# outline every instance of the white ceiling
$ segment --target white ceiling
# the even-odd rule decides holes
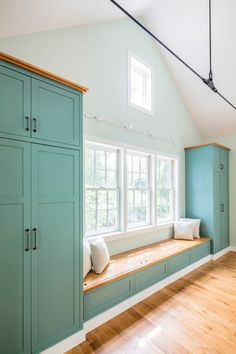
[[[101,22],[116,20],[125,17],[111,2],[110,0],[0,0],[0,37],[5,37],[43,31],[80,25],[84,25]],[[156,0],[118,0],[121,5],[126,7],[126,8],[137,16],[142,15]]]
[[[208,77],[209,67],[208,30],[208,0],[156,0],[152,10],[145,14],[145,22],[163,41],[190,65],[204,77]],[[216,137],[236,133],[236,110],[230,107],[181,64],[163,49],[162,54],[189,110],[203,136],[208,137]],[[236,0],[214,0],[212,3],[212,20],[213,72],[215,79],[215,85],[219,92],[220,92],[236,106]]]
[[[163,41],[197,71],[203,76],[207,77],[209,69],[208,42],[208,0],[116,0],[135,16],[144,16],[145,24]],[[117,20],[126,17],[108,0],[0,0],[0,37],[12,36],[80,25],[85,25],[100,22]],[[221,136],[236,133],[236,111],[231,108],[174,58],[163,49],[162,54],[179,90],[195,122],[203,136],[208,137]],[[213,0],[212,4],[213,24],[213,71],[215,79],[215,84],[218,90],[236,105],[236,90],[234,85],[236,78],[236,0]]]

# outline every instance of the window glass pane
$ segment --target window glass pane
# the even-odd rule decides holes
[[[106,180],[106,187],[109,188],[116,188],[117,184],[116,178],[117,176],[117,172],[115,171],[107,171]]]
[[[94,173],[94,169],[90,168],[87,168],[86,170],[85,177],[85,181],[86,187],[94,187],[95,179]]]
[[[106,183],[105,170],[96,170],[96,187],[104,187],[105,189]]]
[[[97,150],[96,153],[96,169],[105,169],[105,151],[103,151]]]
[[[127,175],[127,184],[128,188],[132,188],[133,186],[132,176],[132,172],[128,172]]]
[[[117,191],[108,191],[108,208],[111,209],[116,209],[117,207]]]
[[[147,188],[148,184],[148,175],[146,174],[140,174],[140,180],[139,185],[140,183],[140,188]]]
[[[105,210],[98,210],[97,217],[97,228],[98,230],[102,230],[107,228],[107,211]]]
[[[97,200],[98,208],[99,210],[103,209],[107,209],[107,191],[97,191]]]
[[[87,168],[92,168],[93,170],[94,166],[94,149],[87,148],[85,154],[85,159]]]
[[[140,186],[140,180],[139,176],[140,177],[139,173],[133,173],[133,180],[132,187],[135,188],[139,188]]]
[[[94,191],[87,190],[86,193],[85,197],[86,205],[86,209],[96,209],[96,192]]]
[[[96,212],[94,211],[88,211],[87,209],[86,214],[86,223],[85,228],[86,226],[86,231],[87,233],[91,233],[92,231],[96,230]]]
[[[132,171],[132,156],[128,154],[127,155],[127,169],[128,173],[130,171]]]
[[[139,174],[140,168],[139,163],[140,159],[139,157],[134,155],[133,158],[133,172],[138,172]]]
[[[105,167],[109,170],[113,170],[113,171],[117,170],[116,152],[106,152],[106,160],[107,166]]]
[[[108,213],[108,228],[114,228],[117,224],[117,212],[114,208],[114,210],[109,210]]]

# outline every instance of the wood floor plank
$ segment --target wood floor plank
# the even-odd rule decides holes
[[[69,354],[236,354],[236,253],[231,252],[216,261],[211,261],[177,281],[164,288],[113,319],[87,334],[85,342],[66,353]]]

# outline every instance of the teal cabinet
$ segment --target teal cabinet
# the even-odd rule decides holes
[[[59,84],[54,80],[49,80],[49,72],[40,77],[40,68],[33,72],[31,67],[10,57],[10,60],[0,60],[0,285],[0,354],[28,354],[37,353],[80,330],[83,324],[82,256],[83,187],[82,158],[83,153],[82,132],[82,95],[76,84],[66,86],[62,78]]]
[[[147,268],[135,274],[135,286],[136,292],[138,292],[156,283],[166,277],[167,270],[167,266],[166,262],[162,262]]]
[[[30,136],[30,89],[31,79],[25,75],[12,70],[10,70],[4,67],[0,66],[0,133],[10,134],[24,136]]]
[[[77,119],[80,114],[81,106],[81,96],[65,89],[43,81],[32,79],[32,136],[38,139],[52,141],[56,143],[62,143],[74,145],[79,145],[80,141],[80,120]]]
[[[4,133],[3,137],[16,138],[28,137],[39,143],[47,142],[47,144],[60,146],[65,145],[81,147],[82,125],[82,94],[73,90],[46,79],[36,78],[33,74],[23,72],[19,69],[13,70],[11,66],[3,65],[0,64],[0,135]]]
[[[229,153],[228,149],[217,144],[208,144],[210,145],[187,149],[186,150],[186,217],[193,218],[201,218],[201,236],[207,236],[212,238],[211,251],[213,254],[229,246]]]
[[[84,297],[84,319],[87,320],[103,312],[113,306],[123,301],[134,294],[134,278],[135,277],[131,276],[126,277],[99,288],[94,291],[88,292]]]
[[[0,139],[0,164],[1,168],[0,175],[0,225],[1,229],[0,236],[0,328],[0,353],[9,354],[28,354],[30,350],[30,245],[30,157],[30,146],[26,143]]]
[[[32,341],[33,353],[80,329],[82,325],[80,315],[80,282],[81,270],[79,262],[80,244],[82,240],[80,239],[79,200],[80,163],[78,151],[32,144],[32,250]]]

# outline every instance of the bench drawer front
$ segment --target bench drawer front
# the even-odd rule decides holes
[[[99,288],[84,295],[84,320],[87,320],[103,312],[113,306],[121,302],[129,297],[134,294],[134,276],[129,276],[122,279],[113,282],[105,286]]]
[[[167,264],[167,268],[168,274],[174,273],[175,272],[181,269],[186,266],[190,263],[190,252],[185,252],[172,258],[168,260]]]
[[[166,264],[167,263],[162,262],[150,267],[143,270],[137,273],[136,274],[136,292],[138,292],[156,283],[161,280],[167,275]]]
[[[194,262],[204,257],[205,257],[210,254],[210,242],[207,242],[207,243],[200,246],[191,250],[190,252],[190,256],[191,262]]]

